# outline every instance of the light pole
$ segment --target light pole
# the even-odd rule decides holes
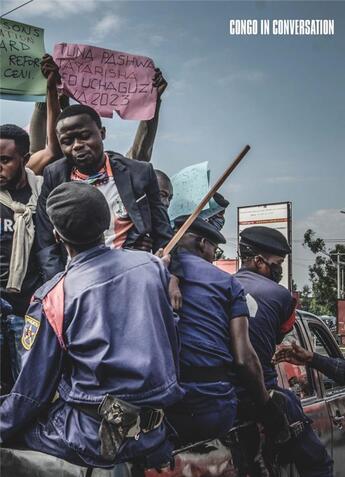
[[[337,256],[337,298],[338,300],[342,298],[341,287],[341,275],[340,258],[340,254],[338,251]]]

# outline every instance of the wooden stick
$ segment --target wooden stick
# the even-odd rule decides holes
[[[236,158],[217,181],[204,197],[196,208],[190,216],[177,232],[166,246],[163,251],[163,255],[169,254],[189,228],[198,216],[204,207],[214,195],[221,186],[230,175],[250,149],[250,145],[247,145]]]

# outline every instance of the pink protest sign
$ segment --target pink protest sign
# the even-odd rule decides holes
[[[80,103],[88,105],[95,109],[103,117],[113,117],[113,111],[117,112],[122,119],[147,120],[153,118],[157,99],[157,90],[152,85],[152,80],[154,76],[154,63],[150,58],[86,45],[61,43],[54,46],[53,59],[58,65],[62,80],[62,87],[65,93]]]

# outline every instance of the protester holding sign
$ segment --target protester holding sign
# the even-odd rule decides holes
[[[36,103],[33,117],[38,120],[41,119],[42,123],[42,127],[40,128],[36,120],[34,131],[32,129],[30,124],[30,133],[36,134],[37,130],[47,128],[47,145],[40,150],[32,154],[28,163],[28,167],[32,169],[36,174],[42,174],[45,166],[62,156],[55,129],[58,115],[60,111],[61,97],[66,98],[62,91],[58,92],[57,86],[61,79],[58,68],[51,55],[44,55],[42,62],[42,71],[47,80],[47,123],[45,127],[45,117],[41,103]],[[152,86],[157,89],[157,102],[154,117],[149,120],[140,122],[133,144],[125,157],[149,162],[151,158],[153,147],[158,125],[159,114],[161,103],[161,97],[167,86],[167,82],[163,76],[159,68],[155,68],[155,73],[152,82]]]
[[[103,143],[105,136],[105,130],[102,126],[100,117],[92,108],[82,105],[74,105],[67,108],[59,115],[57,123],[57,134],[61,149],[65,157],[47,166],[44,172],[44,181],[38,205],[37,221],[38,235],[38,255],[44,279],[48,280],[58,272],[63,270],[66,262],[66,256],[54,239],[53,228],[46,213],[46,200],[51,190],[61,183],[71,181],[83,181],[99,188],[106,198],[111,212],[111,223],[105,234],[105,244],[113,248],[142,249],[142,240],[148,233],[153,241],[153,253],[168,243],[173,234],[166,211],[160,199],[157,181],[152,165],[143,162],[131,160],[111,151],[104,152]],[[171,280],[170,295],[175,306],[181,303],[178,287],[178,277]],[[90,217],[90,228],[94,218]]]

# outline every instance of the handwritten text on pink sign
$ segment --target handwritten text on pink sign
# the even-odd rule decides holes
[[[154,115],[157,96],[157,90],[151,85],[154,74],[154,62],[149,58],[86,45],[61,43],[55,45],[53,57],[58,66],[62,79],[62,87],[65,93],[80,103],[92,106],[102,117],[112,117],[114,109],[122,119],[150,120]]]

